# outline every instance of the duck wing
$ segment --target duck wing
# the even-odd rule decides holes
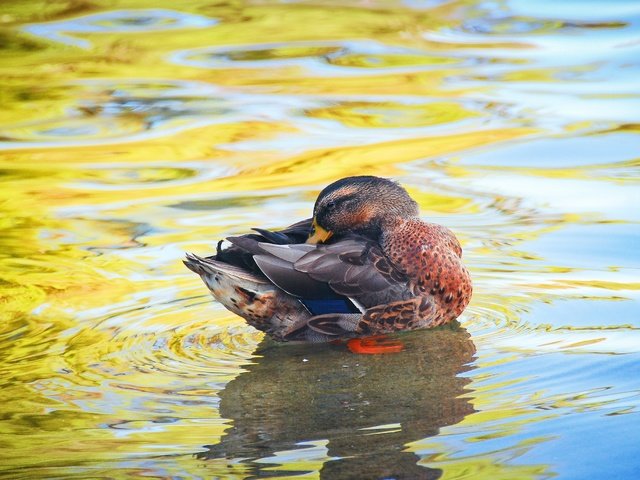
[[[280,231],[270,231],[256,228],[252,230],[258,233],[247,234],[237,237],[230,237],[226,239],[232,243],[232,245],[222,249],[222,240],[218,244],[216,256],[209,257],[218,261],[246,269],[256,274],[261,275],[261,271],[254,261],[254,255],[259,254],[264,252],[257,247],[259,242],[263,242],[283,245],[284,244],[301,244],[305,242],[308,237],[312,227],[312,219],[310,218],[298,222]]]
[[[403,298],[402,291],[407,290],[408,277],[392,265],[376,244],[362,237],[353,237],[341,240],[331,244],[321,245],[302,244],[298,245],[277,245],[260,243],[259,247],[268,255],[259,255],[253,258],[266,276],[286,291],[299,297],[309,298],[308,282],[296,282],[304,277],[322,286],[323,294],[328,290],[342,296],[356,299],[366,307],[389,301],[389,294],[396,299]],[[287,289],[280,285],[287,283]]]
[[[280,231],[273,231],[257,228],[253,228],[253,230],[259,233],[267,242],[275,244],[300,244],[305,243],[312,229],[312,218],[308,218],[293,224]]]

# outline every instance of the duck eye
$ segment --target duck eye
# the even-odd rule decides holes
[[[327,203],[325,208],[330,211],[336,210],[335,209],[337,205],[335,201],[331,201]]]

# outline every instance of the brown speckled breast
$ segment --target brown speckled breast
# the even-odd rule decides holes
[[[438,317],[434,324],[446,323],[458,317],[469,303],[472,293],[472,286],[470,274],[462,262],[462,249],[456,237],[450,230],[443,226],[424,222],[418,219],[394,220],[391,224],[386,226],[381,245],[389,259],[404,273],[410,278],[409,285],[415,296],[433,297]]]

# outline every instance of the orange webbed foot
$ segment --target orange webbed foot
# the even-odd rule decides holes
[[[404,349],[404,345],[399,341],[390,339],[384,335],[371,336],[373,337],[357,338],[351,339],[347,341],[347,347],[352,353],[361,354],[377,354],[396,353],[400,352]]]

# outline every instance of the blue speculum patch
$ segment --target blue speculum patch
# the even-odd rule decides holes
[[[318,315],[336,313],[360,313],[357,307],[347,298],[339,298],[335,299],[302,299],[300,300],[307,309],[312,315]]]

